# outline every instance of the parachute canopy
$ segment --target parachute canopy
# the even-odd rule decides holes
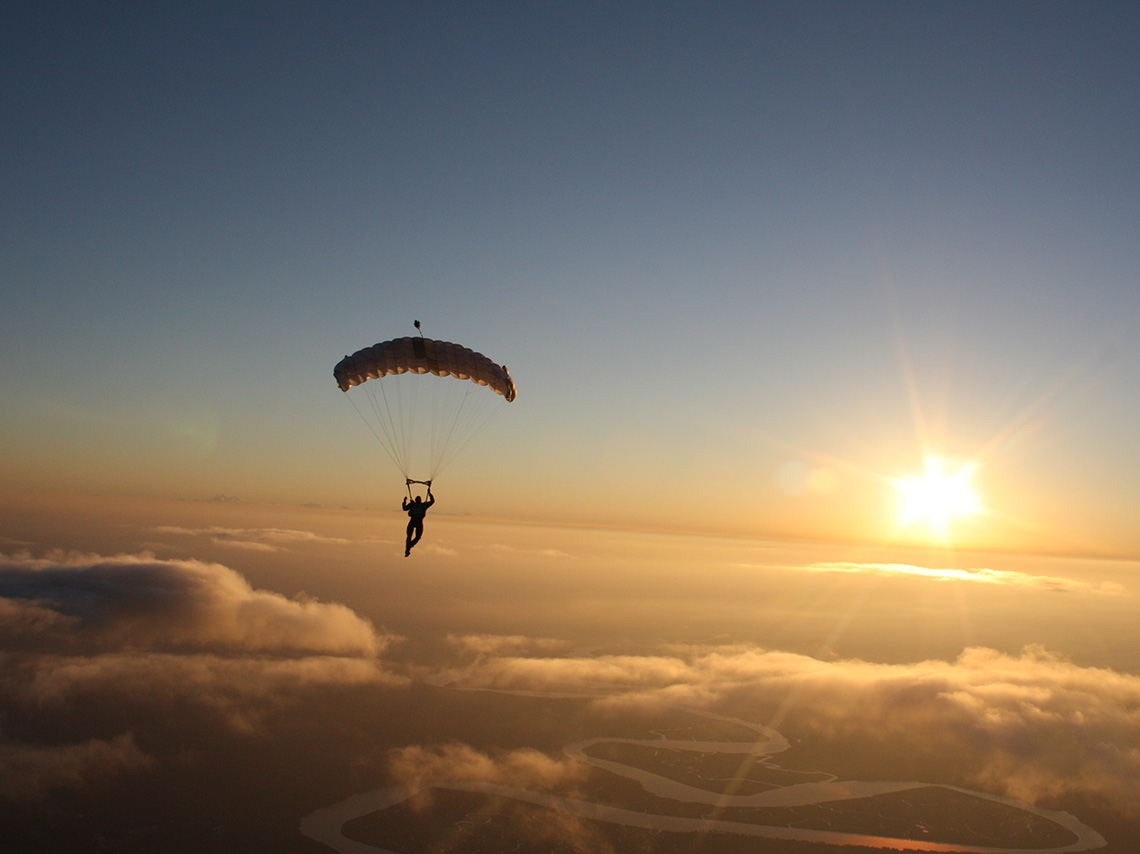
[[[457,344],[420,337],[405,337],[375,344],[343,358],[334,368],[334,378],[409,483],[429,483],[501,410],[503,401],[514,401],[516,388],[506,368],[477,352]]]
[[[453,377],[489,387],[510,402],[514,399],[516,392],[515,386],[505,367],[497,365],[482,354],[456,344],[419,337],[403,337],[364,348],[341,360],[334,369],[334,375],[342,392],[369,379],[408,372],[420,374],[429,373],[442,377]]]

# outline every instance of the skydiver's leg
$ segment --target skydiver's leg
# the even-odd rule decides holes
[[[423,521],[417,521],[412,523],[409,530],[410,544],[408,547],[414,546],[421,539],[423,532]],[[414,537],[411,537],[411,528],[414,527]]]
[[[416,526],[414,519],[408,523],[406,531],[406,541],[405,556],[408,556],[412,547],[419,538],[418,536],[413,540],[413,536]]]

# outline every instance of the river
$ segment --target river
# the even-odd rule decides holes
[[[1073,833],[1077,841],[1063,847],[1022,849],[938,843],[912,839],[859,835],[833,831],[753,824],[721,820],[644,813],[568,797],[483,782],[454,781],[434,782],[430,788],[486,793],[539,805],[584,818],[659,831],[727,833],[756,837],[895,850],[911,850],[965,854],[1058,854],[1091,850],[1105,846],[1105,838],[1067,812],[1048,810],[986,793],[937,784],[914,782],[823,781],[790,785],[747,795],[734,796],[693,787],[643,769],[590,756],[587,748],[602,743],[642,746],[681,751],[744,754],[765,758],[789,748],[789,742],[780,733],[763,726],[702,711],[684,709],[691,713],[747,727],[760,736],[756,742],[717,742],[665,739],[592,738],[566,745],[563,752],[575,759],[637,781],[649,794],[682,802],[745,808],[806,806],[936,786],[1011,806],[1059,825]],[[414,784],[386,787],[359,794],[305,816],[300,825],[301,833],[343,854],[402,854],[350,839],[341,832],[347,822],[405,801],[426,787]]]

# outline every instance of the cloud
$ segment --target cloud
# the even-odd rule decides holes
[[[140,749],[128,733],[110,740],[92,739],[83,743],[54,746],[32,746],[0,740],[0,798],[23,801],[40,796],[50,789],[66,786],[74,788],[87,784],[97,783],[126,772],[149,769],[155,761]]]
[[[569,558],[572,556],[568,552],[554,548],[543,548],[539,549],[521,548],[510,544],[498,543],[494,543],[487,547],[491,550],[519,555],[534,555],[542,557],[555,558]]]
[[[984,568],[930,568],[905,564],[826,562],[811,564],[797,568],[808,571],[874,574],[887,576],[912,575],[947,581],[955,580],[1033,588],[1061,592],[1089,592],[1113,595],[1126,595],[1125,587],[1113,582],[1104,582],[1095,585],[1067,578],[1035,575],[1013,571]]]
[[[1140,677],[1107,669],[1083,667],[1032,646],[1015,656],[984,648],[966,649],[956,660],[894,665],[857,661],[823,661],[797,654],[755,648],[700,646],[688,650],[674,646],[665,655],[539,658],[514,656],[483,659],[469,667],[462,686],[500,690],[576,692],[598,696],[597,702],[612,705],[685,705],[732,710],[735,715],[779,727],[787,725],[843,745],[861,743],[900,756],[953,757],[964,782],[1031,803],[1067,795],[1085,796],[1129,816],[1140,815],[1140,681]]]
[[[580,782],[588,776],[589,767],[584,763],[564,757],[554,758],[534,749],[523,749],[486,753],[464,744],[449,744],[432,747],[410,746],[391,751],[387,769],[396,782],[424,785],[456,781],[492,783],[526,789],[552,790],[568,783]]]
[[[0,555],[0,717],[7,735],[0,743],[0,797],[17,798],[39,795],[59,786],[83,786],[111,776],[150,769],[162,760],[162,750],[180,756],[208,733],[252,734],[263,732],[271,713],[331,688],[404,685],[408,680],[387,670],[380,656],[396,638],[342,605],[254,589],[241,575],[222,565],[194,560],[161,560],[148,553],[108,556],[56,553],[43,558]],[[135,732],[147,733],[146,740],[136,742]],[[70,740],[60,744],[63,731]]]
[[[546,653],[565,650],[569,645],[566,641],[552,638],[536,638],[520,635],[470,634],[463,635],[448,634],[447,642],[460,651],[476,655],[518,655],[524,653]]]
[[[553,758],[537,750],[526,748],[507,751],[483,752],[465,744],[453,743],[428,747],[416,745],[393,750],[388,757],[387,771],[394,782],[422,787],[460,783],[489,783],[520,789],[545,792],[580,798],[589,798],[584,786],[590,776],[590,765],[568,757]],[[525,840],[528,846],[538,850],[590,851],[599,854],[617,854],[595,822],[555,810],[536,812],[506,799],[491,808],[501,812],[509,823],[512,836]],[[432,798],[431,789],[425,789],[428,798]]]
[[[630,692],[642,689],[658,691],[680,682],[695,688],[700,682],[692,665],[677,657],[661,656],[606,655],[592,658],[582,657],[541,658],[518,656],[492,657],[475,664],[468,673],[464,683],[468,687],[504,690],[576,690],[586,694],[602,691]]]
[[[198,716],[238,732],[251,733],[257,731],[267,713],[310,691],[345,686],[378,685],[403,685],[404,679],[386,672],[375,660],[337,656],[311,656],[296,658],[237,657],[220,655],[118,652],[89,656],[42,656],[19,665],[17,678],[6,680],[3,699],[7,707],[19,713],[69,714],[77,707],[119,705],[128,720],[135,711],[140,718],[171,705],[178,705],[180,713],[193,709]]]
[[[253,589],[243,577],[223,565],[193,560],[160,560],[148,553],[107,557],[57,554],[45,559],[0,555],[1,634],[37,635],[36,641],[52,646],[70,642],[159,650],[195,648],[292,653],[315,653],[375,656],[393,639],[343,605],[299,597],[292,600],[274,592]],[[64,624],[75,634],[61,639],[57,630]]]
[[[157,533],[187,536],[207,536],[216,545],[260,551],[273,552],[280,551],[284,545],[298,543],[309,543],[342,545],[352,542],[346,539],[319,535],[309,531],[273,528],[229,528],[217,526],[205,528],[190,528],[175,526],[159,526],[154,529]]]

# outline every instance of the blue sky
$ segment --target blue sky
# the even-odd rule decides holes
[[[44,4],[3,12],[0,153],[1,474],[11,487],[382,507],[401,485],[334,386],[330,369],[345,352],[414,331],[467,344],[510,366],[520,397],[449,477],[449,509],[478,516],[871,539],[890,531],[886,479],[919,469],[924,451],[977,462],[993,540],[1031,547],[1135,552],[1139,421],[1140,109],[1137,7],[1121,3],[322,4]],[[827,471],[828,491],[789,489],[788,471]]]

